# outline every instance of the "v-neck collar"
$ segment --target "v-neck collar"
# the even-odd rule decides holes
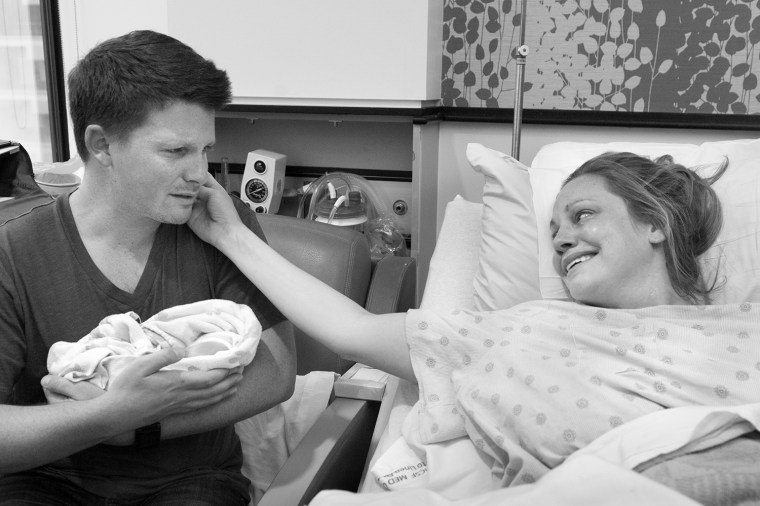
[[[161,267],[165,244],[169,237],[168,229],[166,224],[160,224],[156,232],[146,265],[137,284],[133,293],[128,292],[120,288],[110,281],[97,266],[91,257],[86,248],[77,227],[70,207],[69,198],[70,194],[62,194],[56,200],[56,213],[73,251],[76,259],[80,266],[87,274],[93,284],[107,296],[131,307],[141,307],[148,297],[157,278]]]

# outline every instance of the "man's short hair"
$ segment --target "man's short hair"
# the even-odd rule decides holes
[[[83,139],[87,125],[97,124],[117,139],[125,139],[133,130],[141,125],[152,111],[162,109],[179,100],[217,110],[231,101],[231,85],[226,72],[217,68],[213,62],[202,57],[187,45],[165,34],[145,30],[132,32],[100,43],[79,61],[68,77],[69,104],[77,150],[82,160],[87,161],[89,155]]]

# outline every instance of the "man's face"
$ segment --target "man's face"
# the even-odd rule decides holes
[[[136,217],[144,217],[160,223],[183,224],[189,219],[196,196],[202,183],[208,176],[207,153],[215,143],[214,112],[201,106],[184,102],[177,102],[161,110],[153,111],[141,126],[137,128],[123,141],[115,141],[110,144],[112,184],[117,190],[115,198],[119,209]]]

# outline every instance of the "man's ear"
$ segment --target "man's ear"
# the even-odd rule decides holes
[[[665,241],[665,235],[663,231],[659,228],[654,225],[651,225],[649,231],[649,243],[655,245],[660,244]]]
[[[88,125],[85,131],[84,137],[85,145],[91,157],[97,159],[101,165],[106,166],[111,165],[110,145],[103,128],[99,125]]]

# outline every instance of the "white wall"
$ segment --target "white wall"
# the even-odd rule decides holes
[[[512,124],[493,123],[443,122],[440,128],[437,219],[437,226],[439,230],[446,204],[458,194],[471,201],[482,202],[483,176],[471,169],[465,157],[466,144],[473,142],[482,144],[490,148],[507,153],[511,153],[512,137]],[[529,125],[523,125],[521,136],[520,160],[528,166],[542,145],[560,141],[593,142],[610,142],[617,141],[682,143],[699,144],[703,142],[745,138],[760,138],[760,131],[655,128],[629,127],[595,127],[556,125]]]
[[[59,2],[59,17],[60,21],[62,53],[65,79],[78,60],[97,44],[114,36],[121,35],[133,30],[153,30],[166,33],[168,24],[166,0],[130,0],[126,3],[122,0],[66,0]],[[70,117],[68,120],[70,153],[72,157],[77,153]]]
[[[441,52],[443,5],[439,0],[334,0],[319,3],[312,0],[263,1],[235,0],[216,0],[210,9],[208,0],[168,0],[169,34],[184,42],[228,72],[232,82],[235,103],[310,105],[336,104],[385,101],[396,102],[402,107],[415,107],[417,102],[440,99]]]
[[[63,44],[64,65],[66,73],[83,54],[101,40],[134,29],[152,29],[166,32],[169,25],[167,0],[68,0],[59,3]],[[473,172],[465,159],[465,149],[468,142],[477,142],[507,153],[511,151],[513,125],[501,123],[472,123],[451,121],[440,125],[437,224],[439,229],[446,203],[458,194],[472,201],[481,201],[482,176]],[[528,124],[523,126],[520,159],[528,165],[542,145],[561,140],[607,142],[624,140],[643,142],[674,142],[695,143],[740,138],[760,138],[760,132],[731,130],[594,127]],[[219,129],[221,148],[217,156],[229,156],[234,163],[239,154],[263,146],[258,143],[273,144],[273,140],[261,135],[261,125],[255,129],[252,124],[229,136],[233,130]],[[403,140],[391,150],[403,152],[396,157],[378,157],[378,168],[407,170],[409,150]],[[351,128],[347,124],[321,133],[328,136],[346,135],[342,142],[352,145],[351,130],[365,140],[355,144],[361,146],[366,143],[367,131]],[[383,144],[388,134],[377,135],[373,142]],[[319,165],[313,160],[297,160],[304,165]],[[70,132],[72,155],[75,151],[72,132]],[[315,152],[310,144],[304,151]],[[353,150],[345,149],[344,158]],[[216,32],[211,30],[208,37],[213,37]]]

